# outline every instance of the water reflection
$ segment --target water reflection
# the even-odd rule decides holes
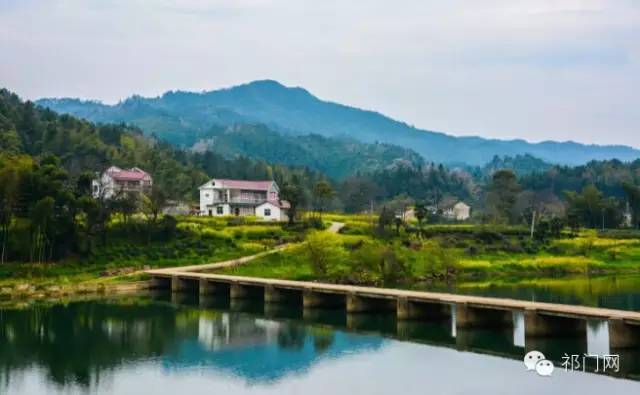
[[[448,284],[424,284],[416,286],[417,289],[432,291],[516,299],[542,302],[583,305],[625,310],[640,311],[640,275],[626,275],[622,276],[584,276],[549,278],[521,278],[463,282]]]
[[[431,377],[436,386],[441,381],[455,382],[458,375],[466,377],[473,373],[452,364],[462,363],[472,369],[497,377],[503,373],[492,370],[498,365],[513,370],[513,374],[523,371],[521,359],[527,350],[538,349],[559,365],[564,353],[609,353],[607,323],[589,321],[586,338],[525,339],[523,314],[514,314],[513,329],[455,330],[455,316],[441,322],[396,321],[393,315],[347,315],[343,311],[295,309],[289,306],[224,300],[161,294],[153,297],[128,298],[109,301],[77,302],[60,305],[0,309],[0,393],[40,394],[93,392],[100,393],[146,393],[149,385],[157,385],[156,393],[168,393],[177,381],[192,389],[199,380],[214,380],[232,392],[250,392],[246,389],[283,388],[297,382],[313,380],[321,373],[339,366],[344,370],[339,383],[331,382],[318,389],[296,388],[312,393],[331,391],[349,393],[364,366],[374,361],[410,381],[421,382],[422,374],[405,377],[416,364],[433,367],[435,355],[439,358],[441,377]],[[623,352],[620,376],[640,379],[638,351]],[[371,380],[396,380],[391,377],[372,377]],[[521,380],[535,380],[536,376],[524,375]],[[510,363],[495,362],[495,356]],[[186,374],[190,377],[189,383],[182,381]],[[134,380],[137,374],[141,377],[140,383]],[[190,376],[197,371],[198,380]],[[132,389],[123,390],[124,383]],[[572,380],[580,376],[565,376]]]

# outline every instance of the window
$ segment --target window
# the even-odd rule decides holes
[[[223,207],[221,206],[217,206],[216,208],[216,212],[218,215],[222,215],[223,213]]]
[[[209,193],[205,193],[204,196],[208,198],[209,197]]]
[[[264,211],[264,216],[268,217],[271,216],[271,209],[267,208],[265,208]]]

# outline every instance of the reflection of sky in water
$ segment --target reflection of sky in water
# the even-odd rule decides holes
[[[188,339],[181,342],[174,353],[162,357],[162,364],[165,370],[169,372],[196,367],[199,369],[224,371],[253,383],[279,380],[291,374],[301,374],[322,360],[334,360],[346,356],[376,350],[383,346],[387,341],[381,337],[373,336],[363,336],[334,331],[332,344],[328,348],[321,351],[316,350],[313,336],[305,336],[301,344],[294,348],[283,348],[277,342],[228,348],[216,351],[209,351],[196,339]]]
[[[98,350],[122,342],[128,345],[145,344],[144,333],[155,333],[154,341],[166,340],[166,347],[156,354],[149,352],[129,356],[107,367],[93,366],[91,384],[87,387],[69,385],[62,387],[52,383],[46,370],[33,363],[12,371],[0,373],[12,376],[7,387],[0,386],[0,394],[38,395],[85,394],[179,395],[207,393],[252,394],[487,394],[631,394],[640,393],[640,382],[581,372],[564,372],[557,362],[558,355],[550,355],[557,365],[552,378],[544,378],[526,370],[521,359],[527,347],[556,353],[579,351],[602,355],[609,353],[607,323],[589,321],[586,339],[536,340],[534,345],[524,335],[524,319],[521,313],[514,314],[514,330],[455,330],[455,323],[430,324],[410,322],[399,323],[413,342],[404,342],[370,334],[366,335],[343,331],[324,325],[312,325],[296,320],[272,320],[251,315],[195,309],[165,311],[167,321],[154,332],[152,322],[134,318],[126,320],[114,304],[115,312],[105,316],[104,325],[97,326],[112,343],[100,343]],[[76,326],[69,338],[72,345],[83,335]],[[637,360],[633,355],[622,364]],[[422,340],[429,345],[414,343]],[[41,359],[40,364],[52,361]],[[95,317],[87,311],[87,317]]]
[[[227,393],[236,395],[253,394],[349,394],[436,394],[440,395],[453,394],[527,395],[554,394],[634,394],[640,392],[640,383],[603,376],[574,372],[567,372],[557,369],[551,378],[543,378],[530,371],[526,371],[521,361],[458,351],[445,348],[392,341],[388,341],[384,347],[362,353],[354,353],[338,359],[323,359],[317,364],[309,367],[303,374],[289,375],[276,382],[247,384],[242,378],[222,370],[203,368],[158,370],[157,363],[165,363],[151,360],[137,364],[125,366],[115,371],[111,379],[91,392],[95,394],[154,394],[158,395]],[[78,390],[58,391],[48,388],[44,391],[40,380],[33,378],[24,380],[26,385],[21,388],[19,394],[80,394],[84,392]]]

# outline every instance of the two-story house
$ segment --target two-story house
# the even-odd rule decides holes
[[[136,167],[129,169],[122,169],[116,166],[111,166],[92,181],[92,195],[96,198],[109,199],[122,194],[132,194],[138,196],[141,194],[150,192],[152,187],[153,181],[151,176],[143,170]]]
[[[287,217],[289,206],[288,202],[280,200],[278,185],[273,181],[255,181],[220,179],[212,179],[200,187],[200,214],[210,216],[254,216],[266,220],[285,221]]]

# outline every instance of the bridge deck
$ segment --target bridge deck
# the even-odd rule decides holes
[[[225,275],[189,271],[179,268],[150,270],[145,272],[155,277],[168,278],[176,277],[185,280],[197,280],[204,279],[214,282],[234,284],[260,286],[272,286],[278,288],[336,294],[353,295],[364,297],[387,299],[393,299],[404,298],[410,301],[435,303],[462,304],[472,307],[514,311],[534,310],[537,314],[586,319],[621,320],[628,324],[640,325],[640,312],[572,305],[535,302],[519,300],[443,293],[357,286],[262,278]]]

